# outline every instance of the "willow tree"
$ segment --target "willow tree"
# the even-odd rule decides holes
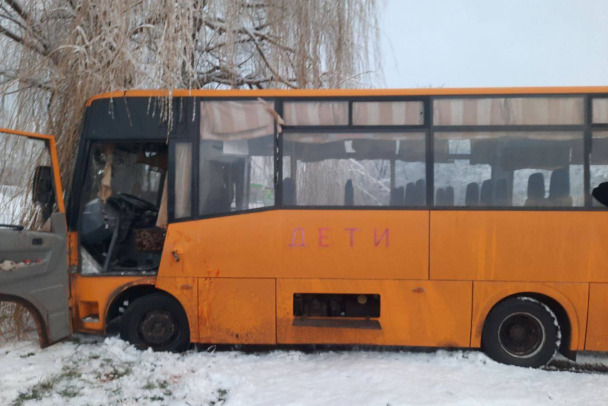
[[[370,70],[377,61],[377,0],[0,0],[0,46],[4,52],[0,64],[0,126],[55,134],[58,140],[63,179],[68,184],[86,101],[89,97],[103,92],[136,88],[294,88],[361,87],[371,78]],[[5,325],[16,326],[17,335],[32,324],[23,309],[0,304],[0,341],[16,331]]]
[[[53,133],[58,139],[64,179],[68,179],[87,98],[102,92],[135,88],[277,88],[362,87],[370,77],[370,66],[378,60],[374,45],[377,39],[376,0],[103,0],[0,0],[0,43],[4,56],[0,63],[0,80],[1,126]]]

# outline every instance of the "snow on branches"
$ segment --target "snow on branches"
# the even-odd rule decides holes
[[[54,133],[59,140],[63,174],[68,177],[87,98],[102,92],[135,88],[259,88],[362,87],[371,78],[370,65],[379,61],[375,44],[377,39],[376,0],[179,0],[115,0],[99,1],[77,0],[0,0],[0,39],[4,57],[0,62],[0,101],[2,126]]]

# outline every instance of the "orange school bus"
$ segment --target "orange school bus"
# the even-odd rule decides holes
[[[4,202],[0,224],[0,299],[20,302],[32,310],[44,346],[78,332],[103,333],[117,327],[122,337],[137,346],[163,350],[183,350],[191,343],[262,344],[340,344],[480,348],[497,361],[524,366],[546,365],[558,351],[571,358],[580,350],[608,351],[608,213],[591,192],[608,179],[608,88],[425,89],[403,90],[190,90],[168,91],[130,91],[99,95],[89,101],[65,210],[53,137],[2,130],[0,202]]]

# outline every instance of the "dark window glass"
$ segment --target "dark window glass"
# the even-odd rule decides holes
[[[436,132],[434,143],[434,171],[435,205],[440,206],[496,206],[561,207],[580,207],[584,205],[583,170],[583,134],[578,132]]]
[[[425,133],[368,133],[364,134],[342,133],[292,133],[284,134],[283,151],[283,201],[285,205],[312,206],[422,206],[426,204],[425,148]]]

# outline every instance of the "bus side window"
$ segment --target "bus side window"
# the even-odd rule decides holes
[[[512,131],[469,131],[465,132],[435,131],[434,177],[435,195],[439,190],[454,187],[454,205],[469,207],[580,207],[584,206],[583,185],[583,132],[559,131],[530,131],[526,132]],[[435,205],[442,206],[439,200]]]
[[[275,204],[274,172],[274,149],[275,117],[270,110],[270,103],[258,100],[252,101],[205,101],[201,103],[201,136],[199,156],[199,214],[203,216],[223,214],[272,206]]]
[[[350,132],[321,133],[300,132],[293,130],[284,133],[283,150],[283,190],[289,190],[288,200],[284,204],[302,206],[333,206],[376,207],[398,206],[420,207],[426,205],[426,134],[422,132],[398,132],[358,133],[354,134]]]

